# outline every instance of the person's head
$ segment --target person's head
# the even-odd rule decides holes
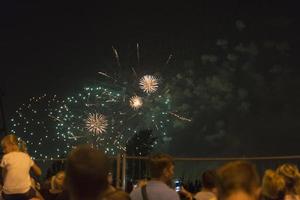
[[[293,164],[286,163],[278,167],[276,170],[277,173],[284,178],[285,182],[285,189],[287,193],[299,194],[300,190],[299,188],[300,184],[300,176],[299,171],[297,166]]]
[[[108,187],[108,183],[107,176],[109,168],[108,160],[104,152],[96,149],[91,148],[90,146],[84,145],[85,146],[80,146],[73,150],[68,157],[66,167],[66,179],[65,177],[66,188],[70,193],[71,199],[77,200],[78,199],[95,199],[105,191]]]
[[[208,170],[204,171],[201,177],[201,182],[204,189],[211,190],[211,191],[215,189],[217,185],[216,180],[217,182],[216,177],[216,172],[213,170]]]
[[[51,179],[51,189],[62,190],[63,190],[64,183],[65,177],[65,173],[64,171],[60,171],[56,173]]]
[[[227,163],[222,166],[217,170],[218,186],[218,195],[220,200],[226,199],[232,195],[238,193],[242,193],[248,196],[252,199],[257,199],[259,195],[259,191],[260,183],[258,174],[255,167],[252,163],[245,161],[233,161],[228,163]]]
[[[262,189],[261,194],[264,198],[266,200],[280,200],[284,198],[285,183],[284,178],[276,173],[275,171],[269,169],[265,171],[262,181]]]
[[[151,178],[154,178],[159,179],[167,183],[169,183],[171,180],[174,174],[174,164],[173,160],[171,156],[166,154],[156,154],[149,157],[149,168],[151,176]]]
[[[18,151],[19,149],[18,144],[18,140],[16,136],[17,135],[11,134],[5,136],[4,137],[1,141],[1,146],[4,154],[6,154],[14,151]]]

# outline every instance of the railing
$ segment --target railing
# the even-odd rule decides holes
[[[259,174],[263,175],[264,170],[269,169],[269,168],[274,169],[280,165],[284,163],[292,163],[300,166],[300,155],[291,155],[289,156],[266,156],[244,157],[174,157],[175,167],[175,177],[185,180],[199,179],[201,174],[204,170],[216,168],[226,162],[236,160],[247,160],[253,162],[257,167]],[[127,156],[126,154],[118,155],[110,158],[116,186],[125,190],[127,182],[128,182],[147,177],[149,177],[149,172],[148,168],[146,164],[148,157],[131,156]],[[61,163],[63,169],[65,163],[65,159],[55,159],[53,160],[36,160],[37,164],[41,166],[45,170],[53,168],[59,168],[58,164],[56,166],[52,163]],[[47,172],[43,174],[46,176]],[[54,171],[59,169],[53,169]]]

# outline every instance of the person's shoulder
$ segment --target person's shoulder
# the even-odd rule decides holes
[[[291,195],[287,194],[287,196],[286,194],[284,200],[300,200],[300,199],[299,195]]]
[[[30,156],[26,153],[19,151],[17,152],[12,152],[15,154],[13,156],[19,159],[22,159],[31,160]]]
[[[172,199],[176,200],[179,199],[177,200],[181,199],[179,198],[179,194],[173,189],[171,188],[167,185],[164,186],[159,188],[161,189],[160,192],[162,195],[163,196],[167,198],[165,199]]]
[[[4,155],[15,156],[22,156],[26,157],[29,155],[25,153],[20,151],[15,151],[11,152],[7,154]]]
[[[4,154],[2,158],[2,160],[6,160],[17,159],[18,155],[17,152],[11,152]]]
[[[164,196],[168,197],[167,198],[167,199],[180,200],[179,194],[175,191],[171,189],[169,191],[164,194]]]
[[[196,199],[197,198],[208,198],[209,200],[213,199],[212,200],[216,198],[216,195],[214,193],[210,192],[205,192],[202,191],[198,192],[194,195]]]
[[[130,194],[130,196],[132,199],[136,199],[134,197],[140,196],[141,194],[141,188],[136,188],[132,190]]]
[[[106,194],[103,199],[108,200],[130,200],[130,198],[129,194],[121,190],[117,190],[113,191],[109,193]]]

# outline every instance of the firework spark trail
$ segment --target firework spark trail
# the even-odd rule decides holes
[[[108,103],[111,102],[117,102],[117,100],[113,99],[111,99],[109,100],[104,101]]]
[[[171,112],[168,113],[179,119],[183,121],[186,121],[191,122],[192,120],[181,116],[175,113]]]
[[[111,76],[110,76],[106,73],[102,72],[98,72],[98,74],[102,75],[115,81],[116,83],[117,81],[117,80]]]
[[[97,104],[85,104],[86,107],[97,106]]]
[[[174,55],[170,54],[166,62],[166,65],[168,65],[173,56]]]
[[[112,48],[116,58],[118,66],[120,67],[121,65],[120,66],[119,56],[117,51],[112,45]]]
[[[103,72],[97,72],[100,74],[109,78],[110,78],[114,79],[112,77]]]
[[[51,115],[48,115],[49,117],[57,121],[62,122],[64,122],[58,118]]]
[[[137,78],[137,74],[134,68],[132,66],[131,68],[135,77]]]
[[[155,122],[155,126],[157,130],[159,130],[158,126]]]
[[[139,44],[137,42],[137,56],[138,66],[140,63],[140,55],[139,48]]]

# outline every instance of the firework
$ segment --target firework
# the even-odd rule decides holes
[[[155,76],[150,75],[147,75],[143,76],[140,80],[139,84],[141,89],[145,92],[149,94],[149,93],[153,93],[157,90],[158,86],[158,82],[157,78],[153,77]]]
[[[56,118],[58,118],[56,128],[57,134],[66,133],[68,140],[77,145],[86,143],[96,148],[100,148],[110,155],[115,155],[119,152],[125,150],[125,142],[130,134],[126,134],[124,130],[126,115],[126,109],[128,110],[123,103],[123,97],[122,90],[111,89],[101,86],[96,87],[86,87],[78,93],[72,96],[66,98],[65,102],[58,110]]]
[[[118,66],[120,66],[119,56],[117,50],[112,46],[113,51],[115,55],[115,56]]]
[[[188,118],[181,116],[173,112],[170,112],[168,113],[179,119],[183,121],[186,121],[191,122],[192,120]]]
[[[173,55],[171,54],[170,54],[166,62],[166,64],[169,64],[170,60],[171,60]]]
[[[170,116],[177,118],[177,120],[192,121],[172,112],[172,107],[171,102],[173,95],[171,93],[170,84],[166,84],[158,83],[158,79],[152,75],[146,75],[139,79],[140,75],[139,68],[134,69],[134,66],[129,66],[127,72],[118,68],[116,72],[112,73],[98,72],[104,80],[97,87],[86,87],[78,93],[63,99],[59,100],[55,97],[47,102],[40,102],[46,97],[34,98],[30,99],[31,104],[23,104],[17,112],[17,117],[12,119],[13,125],[13,133],[23,132],[28,135],[25,139],[30,151],[32,146],[39,150],[34,150],[34,157],[45,159],[60,158],[63,154],[66,155],[71,149],[80,144],[86,143],[96,148],[100,148],[110,155],[116,155],[117,153],[126,151],[126,146],[131,137],[139,131],[146,129],[151,129],[158,139],[158,143],[163,140],[162,145],[166,141],[170,141],[171,137],[166,134],[173,125]],[[118,66],[120,66],[120,58],[117,49],[112,47],[115,58]],[[140,53],[139,44],[137,44],[137,53],[138,65],[140,62]],[[50,141],[55,144],[51,146],[43,144]],[[57,151],[51,151],[51,155],[46,152],[55,147]],[[165,64],[169,64],[172,58],[171,54]],[[32,102],[36,102],[36,106],[32,106]],[[138,91],[139,88],[144,92]],[[31,115],[34,115],[31,120]],[[158,85],[160,88],[158,92]]]
[[[87,119],[86,120],[86,127],[88,130],[89,131],[93,133],[98,134],[106,132],[106,130],[108,125],[108,121],[107,121],[105,116],[101,114],[97,113],[95,114],[89,114]]]
[[[10,127],[10,132],[15,134],[19,137],[25,142],[28,149],[29,154],[35,159],[55,159],[65,157],[70,150],[72,149],[73,145],[71,141],[67,139],[67,135],[63,132],[57,132],[55,127],[58,122],[59,124],[61,119],[56,116],[60,107],[65,101],[61,98],[54,95],[45,95],[47,94],[37,97],[31,97],[28,101],[24,103],[16,110],[15,115],[13,115],[9,122]]]
[[[129,102],[131,107],[135,110],[136,110],[142,107],[143,103],[143,101],[141,97],[134,95],[136,96],[131,97]]]

